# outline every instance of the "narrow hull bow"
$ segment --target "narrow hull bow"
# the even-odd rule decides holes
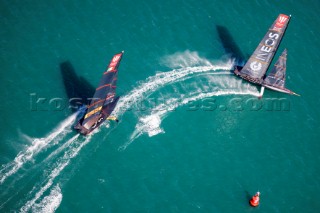
[[[279,88],[268,85],[262,85],[265,87],[271,90],[274,90],[275,91],[284,93],[292,95],[300,96],[300,95],[286,88]]]

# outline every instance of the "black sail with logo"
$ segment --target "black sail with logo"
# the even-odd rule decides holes
[[[235,74],[251,82],[258,84],[262,84],[264,78],[268,68],[276,52],[284,34],[290,20],[290,16],[285,15],[281,13],[274,22],[258,46],[247,62],[241,70],[235,70]]]
[[[120,63],[123,53],[122,51],[121,53],[114,55],[102,77],[94,95],[89,106],[88,107],[87,112],[84,117],[84,119],[81,125],[87,129],[90,129],[96,122],[99,119],[103,109],[103,107],[109,104],[114,101],[115,97],[115,93],[117,77],[118,67]]]

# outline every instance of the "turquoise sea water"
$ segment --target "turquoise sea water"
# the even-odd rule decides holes
[[[110,1],[10,1],[0,0],[0,44],[1,92],[0,165],[0,212],[37,212],[233,212],[320,212],[319,143],[320,121],[318,88],[320,81],[318,73],[320,41],[319,1],[206,1],[130,1],[126,0]],[[291,14],[292,18],[279,50],[288,49],[287,72],[287,87],[302,95],[295,97],[267,90],[261,102],[255,96],[260,89],[232,75],[230,71],[235,62],[242,63],[249,57],[279,13]],[[78,135],[71,129],[76,117],[68,106],[68,98],[73,95],[85,97],[92,93],[111,57],[124,49],[125,53],[119,71],[117,91],[121,98],[115,113],[120,119],[119,124],[109,123],[87,138]],[[249,199],[258,189],[261,193],[261,205],[254,209],[247,204]],[[274,106],[271,101],[283,104]]]

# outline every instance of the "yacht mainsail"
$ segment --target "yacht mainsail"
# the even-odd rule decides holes
[[[118,100],[115,96],[118,68],[123,54],[123,50],[122,52],[114,55],[102,77],[89,106],[87,106],[86,112],[84,116],[78,123],[75,127],[76,129],[80,130],[81,133],[86,134],[90,133],[91,131],[97,127],[109,116],[113,109],[114,108],[109,106],[114,106],[117,100]]]
[[[234,71],[235,74],[248,81],[261,85],[262,83],[268,68],[276,52],[284,34],[287,28],[290,18],[290,16],[285,15],[281,13],[271,26],[266,34],[256,49],[247,62],[243,67],[237,67]]]

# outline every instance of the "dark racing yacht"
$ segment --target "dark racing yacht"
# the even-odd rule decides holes
[[[287,59],[287,50],[285,49],[275,64],[273,69],[270,74],[266,77],[266,73],[269,67],[280,44],[284,34],[286,30],[291,17],[283,14],[280,14],[269,29],[267,33],[262,40],[256,49],[247,62],[243,67],[237,66],[235,67],[234,74],[252,83],[257,84],[262,86],[261,91],[259,97],[262,97],[265,86],[269,89],[293,95],[299,95],[286,88],[285,87],[286,59]]]
[[[118,67],[122,58],[124,51],[114,55],[109,64],[100,81],[99,85],[96,89],[95,93],[91,101],[90,105],[82,107],[80,110],[79,116],[80,118],[77,123],[74,127],[80,134],[86,135],[90,133],[95,129],[99,127],[106,119],[118,121],[114,116],[110,116],[118,101],[119,97],[116,97],[116,86],[118,70]]]

